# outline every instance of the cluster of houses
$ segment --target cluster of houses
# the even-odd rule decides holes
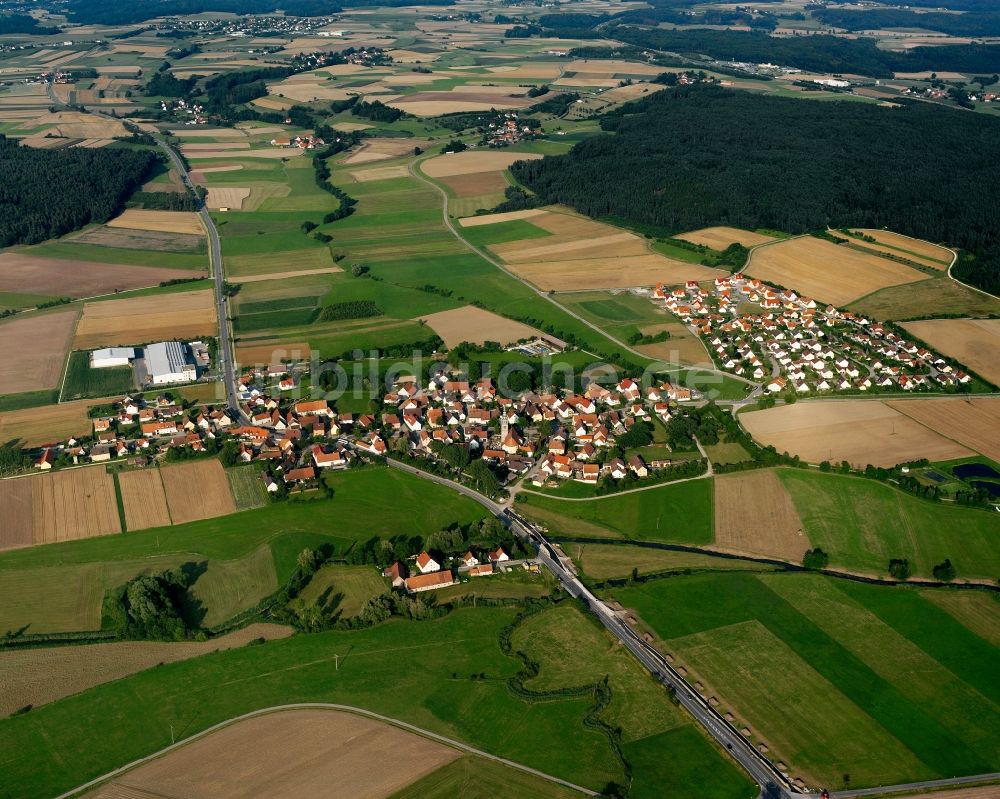
[[[892,330],[865,317],[830,305],[820,309],[814,300],[737,273],[731,276],[717,278],[710,285],[690,281],[683,287],[669,289],[658,283],[651,296],[654,303],[672,312],[701,337],[721,369],[763,384],[769,393],[792,391],[798,394],[879,389],[908,391],[964,385],[971,380],[969,375],[947,363],[940,355],[907,340]]]
[[[542,128],[533,128],[529,125],[520,123],[517,112],[496,112],[495,118],[491,119],[486,126],[482,143],[492,147],[505,147],[518,143],[524,139],[542,135]]]
[[[204,113],[204,109],[201,104],[181,99],[161,99],[160,103],[162,111],[189,117],[185,122],[186,125],[202,125],[207,124],[208,118]]]
[[[469,578],[494,575],[506,567],[501,564],[510,564],[510,557],[502,547],[498,547],[486,554],[485,558],[481,561],[471,550],[455,560],[454,564],[444,567],[431,555],[425,551],[410,559],[413,564],[412,568],[401,561],[396,561],[383,570],[383,577],[390,579],[392,587],[402,589],[411,594],[442,588],[457,584],[462,576]]]
[[[325,145],[325,141],[321,138],[310,134],[303,134],[292,137],[278,137],[270,139],[270,144],[275,147],[284,148],[295,148],[303,150],[311,150]],[[285,122],[292,122],[289,118]]]

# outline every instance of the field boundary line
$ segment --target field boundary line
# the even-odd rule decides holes
[[[573,790],[586,796],[597,797],[600,793],[530,767],[489,753],[464,743],[418,727],[403,721],[354,706],[330,703],[294,703],[259,709],[218,723],[175,743],[96,778],[54,798],[68,799],[117,777],[139,766],[165,755],[233,724],[256,717],[292,710],[321,709],[348,713],[376,720],[472,755],[478,756]]]
[[[589,497],[568,497],[549,494],[522,487],[521,492],[556,500],[574,502],[587,502],[612,498],[624,495],[666,487],[688,482],[710,478],[714,476],[711,467],[705,473],[693,477],[645,486]]]

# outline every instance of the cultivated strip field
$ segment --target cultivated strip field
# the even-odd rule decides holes
[[[542,335],[540,331],[522,323],[502,317],[474,306],[466,306],[452,310],[444,311],[419,317],[413,321],[425,321],[435,333],[442,338],[450,349],[462,342],[482,344],[486,341],[498,342],[503,346],[522,340]]]
[[[412,155],[415,147],[427,148],[429,142],[425,139],[395,138],[374,138],[376,139],[365,140],[344,159],[343,163],[351,165],[364,164],[397,158],[407,155]]]
[[[932,430],[996,461],[1000,461],[1000,398],[994,397],[900,400],[887,403],[890,407]]]
[[[171,520],[176,524],[235,513],[236,508],[225,472],[217,459],[207,459],[161,468],[160,473]]]
[[[0,363],[0,394],[25,392],[58,387],[62,376],[65,358],[73,336],[73,331],[78,315],[75,309],[15,318],[0,324],[0,339],[4,344],[5,354]]]
[[[223,208],[228,208],[232,210],[237,210],[241,209],[246,198],[250,196],[251,192],[251,188],[241,187],[213,187],[208,189],[208,191],[205,202],[208,208],[217,210]]]
[[[98,399],[63,403],[11,411],[0,412],[0,440],[7,441],[17,438],[27,446],[36,446],[65,440],[71,437],[78,437],[93,431],[93,423],[86,413],[91,405],[99,404],[103,401]],[[121,398],[107,398],[108,402]]]
[[[523,210],[492,214],[487,214],[478,216],[466,217],[459,220],[458,224],[462,227],[468,228],[530,218],[539,216],[543,216],[549,212],[541,209],[525,209]]]
[[[757,249],[753,253],[745,273],[765,281],[790,288],[817,301],[842,306],[880,289],[927,279],[926,275],[912,268],[887,259],[809,236],[804,236]]]
[[[853,229],[852,231],[874,238],[878,243],[874,245],[869,242],[863,242],[862,246],[878,249],[887,253],[914,260],[925,265],[940,269],[947,269],[953,259],[953,253],[947,248],[925,241],[889,231],[877,229]]]
[[[271,343],[238,345],[236,349],[236,359],[242,368],[254,364],[268,365],[281,362],[285,359],[309,359],[311,352],[310,346],[307,342],[275,341]]]
[[[772,237],[749,231],[736,228],[721,226],[715,226],[677,235],[676,238],[716,250],[723,251],[732,244],[737,243],[748,248],[774,241]]]
[[[195,235],[203,235],[204,231],[197,212],[127,209],[119,216],[107,223],[109,227]]]
[[[354,799],[382,799],[459,757],[458,751],[388,724],[348,713],[319,709],[283,711],[239,721],[120,776],[109,785],[87,795],[91,799],[121,799],[119,786],[156,796],[183,796],[187,799],[290,799],[306,796],[330,795],[331,786],[336,786],[336,794]]]
[[[104,346],[133,345],[169,339],[188,339],[217,333],[217,323],[212,290],[203,290],[141,297],[136,297],[85,303],[82,319],[77,327],[74,349],[91,349]]]
[[[925,342],[937,351],[958,361],[996,385],[1000,385],[1000,319],[940,319],[906,322],[902,326],[909,332]]]
[[[139,471],[121,472],[118,476],[119,485],[123,503],[126,525],[126,529],[130,531],[170,525],[171,521],[159,469],[150,468]]]
[[[799,563],[810,546],[794,504],[783,484],[771,469],[716,476],[714,497],[715,517],[715,548],[736,554],[761,556]]]
[[[755,439],[765,445],[774,445],[778,451],[798,455],[805,461],[816,463],[826,460],[836,463],[846,460],[857,468],[869,465],[888,466],[925,457],[934,462],[965,457],[973,454],[970,450],[905,415],[887,404],[876,400],[837,400],[802,402],[741,414],[742,423]],[[934,400],[913,400],[915,413],[920,406]],[[957,408],[957,403],[946,399],[950,408]]]
[[[161,282],[179,277],[176,269],[122,264],[112,264],[37,257],[18,252],[7,252],[0,254],[0,292],[27,293],[60,297],[87,297],[140,288],[155,286]]]
[[[184,660],[213,652],[241,647],[257,639],[273,640],[287,637],[293,633],[292,628],[276,624],[256,623],[209,641],[174,643],[142,641],[105,643],[48,648],[0,651],[0,716],[5,716],[25,706],[37,707],[62,698],[161,664]]]
[[[113,477],[100,466],[74,469],[20,479],[31,480],[33,544],[45,544],[87,538],[121,532]]]
[[[506,169],[514,162],[520,160],[533,160],[541,158],[540,154],[533,153],[515,152],[507,150],[481,150],[477,149],[437,156],[421,163],[420,168],[428,177],[439,178],[502,170]]]
[[[33,545],[33,522],[32,481],[26,478],[0,480],[0,551]]]

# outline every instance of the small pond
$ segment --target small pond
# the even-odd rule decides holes
[[[987,464],[979,463],[968,463],[959,465],[952,468],[952,472],[959,478],[965,480],[972,478],[1000,478],[1000,473]]]

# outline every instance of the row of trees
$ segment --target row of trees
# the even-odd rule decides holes
[[[513,175],[548,202],[566,203],[592,217],[615,217],[668,234],[719,224],[802,233],[833,227],[885,227],[932,241],[947,241],[974,254],[962,262],[957,276],[989,291],[1000,291],[1000,232],[990,211],[1000,191],[1000,175],[979,165],[1000,158],[1000,130],[990,119],[918,103],[907,104],[890,114],[872,105],[847,103],[817,103],[731,91],[712,86],[694,86],[656,93],[603,118],[601,127],[618,135],[592,138],[579,143],[566,156],[514,163]]]

